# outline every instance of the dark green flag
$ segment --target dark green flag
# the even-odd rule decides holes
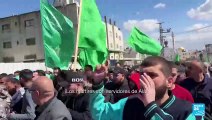
[[[152,55],[155,56],[159,56],[161,53],[162,46],[155,40],[149,37],[140,31],[136,28],[133,28],[133,29],[130,36],[129,41],[128,41],[130,46],[136,51],[142,54]]]
[[[73,23],[65,16],[53,6],[50,4],[49,4],[47,0],[41,0],[40,3],[41,20],[42,28],[42,35],[45,53],[45,62],[46,66],[51,68],[55,67],[59,67],[63,69],[67,69],[73,54],[74,50],[75,42],[75,38],[73,26]]]
[[[106,61],[108,53],[106,45],[106,28],[104,24],[102,22],[101,16],[97,7],[96,2],[95,0],[82,0],[81,2],[82,6],[81,10],[80,27],[79,47],[80,49],[79,57],[79,61],[80,65],[84,68],[85,65],[92,65],[94,69],[98,64],[102,64]]]

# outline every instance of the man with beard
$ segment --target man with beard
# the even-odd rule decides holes
[[[168,61],[161,57],[148,57],[143,61],[141,65],[142,71],[140,78],[141,87],[142,91],[135,95],[133,95],[127,98],[122,99],[115,104],[108,103],[104,103],[104,98],[100,92],[103,88],[103,84],[100,77],[94,79],[93,84],[93,90],[98,90],[98,92],[91,94],[90,99],[90,106],[92,117],[96,120],[157,120],[195,120],[196,118],[191,114],[192,110],[192,104],[186,101],[176,98],[168,89],[170,86],[169,80],[172,79],[171,73],[171,69],[169,65]],[[105,76],[107,72],[106,66],[105,69]],[[184,107],[178,107],[182,105]]]
[[[25,69],[20,72],[20,83],[23,88],[24,86],[25,92],[23,96],[23,98],[21,114],[12,114],[8,115],[8,119],[11,120],[17,119],[26,120],[35,120],[33,119],[37,116],[35,116],[35,106],[36,106],[32,99],[31,93],[29,92],[29,88],[31,88],[32,83],[33,73],[32,71],[28,69]]]
[[[205,105],[205,120],[211,120],[212,118],[212,79],[206,77],[204,73],[204,64],[201,62],[194,60],[189,64],[188,69],[190,73],[189,77],[183,81],[180,85],[188,90],[192,95],[195,103],[204,103]]]
[[[13,112],[20,114],[21,112],[22,104],[23,96],[25,92],[25,91],[23,87],[21,87],[20,82],[21,81],[19,81],[15,78],[8,78],[5,84],[9,93],[12,97],[11,101],[11,105],[10,105],[12,109]]]
[[[177,67],[173,62],[170,62],[170,64],[172,71],[172,77],[174,78],[169,81],[172,83],[172,84],[170,88],[171,92],[172,90],[173,95],[174,95],[179,98],[183,100],[186,100],[192,103],[194,103],[193,97],[192,96],[190,92],[186,89],[175,83],[178,75],[178,67],[177,69],[178,65]]]

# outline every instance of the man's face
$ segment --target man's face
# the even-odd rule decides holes
[[[5,85],[7,78],[8,77],[2,77],[4,78],[0,79],[0,84],[1,84]]]
[[[35,80],[39,77],[38,72],[33,72],[33,80]]]
[[[58,76],[59,72],[59,70],[57,69],[53,71],[54,76]]]
[[[113,73],[113,81],[114,83],[118,83],[122,82],[123,78],[124,80],[124,75],[120,73]]]
[[[200,82],[197,80],[202,80],[200,78],[203,74],[203,69],[201,67],[200,63],[196,62],[193,62],[190,67],[190,77],[193,78],[196,82]]]
[[[155,99],[158,100],[162,98],[163,98],[163,97],[166,93],[166,92],[168,89],[168,81],[164,74],[162,73],[161,68],[163,66],[159,65],[155,65],[157,66],[145,67],[143,68],[143,72],[150,76],[152,79],[155,85],[156,97]]]
[[[15,94],[16,92],[16,85],[14,83],[10,82],[6,82],[5,84],[8,91],[11,96]]]
[[[86,75],[91,75],[92,73],[92,69],[88,68],[90,67],[85,67],[85,69],[84,70]]]
[[[177,78],[178,74],[177,68],[172,68],[172,74],[173,82],[174,84]]]
[[[113,73],[109,73],[108,78],[109,76],[109,80],[112,80],[113,78]]]
[[[69,84],[69,85],[65,90],[65,94],[69,95],[70,96],[76,96],[78,93],[78,87],[79,87],[78,83],[73,83]]]

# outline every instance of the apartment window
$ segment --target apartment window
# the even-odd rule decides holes
[[[118,50],[119,46],[118,43],[116,47]]]
[[[34,26],[34,19],[29,19],[31,20],[25,20],[25,27],[29,27]]]
[[[113,46],[113,44],[111,42],[110,45],[111,49]]]
[[[116,32],[116,38],[118,38],[118,34]]]
[[[114,36],[113,35],[112,31],[109,32],[110,37]]]
[[[30,46],[31,45],[35,45],[36,43],[35,38],[30,38],[26,39],[26,45]]]
[[[10,24],[5,24],[3,25],[2,26],[2,31],[10,30]]]
[[[120,46],[120,50],[122,50],[122,46]]]
[[[7,63],[10,62],[14,62],[14,57],[3,57],[3,62]]]
[[[24,59],[36,59],[37,58],[36,54],[32,54],[30,55],[26,55],[25,54]]]
[[[11,42],[3,42],[3,48],[12,48],[12,46]]]
[[[119,36],[119,40],[121,40],[121,36]]]

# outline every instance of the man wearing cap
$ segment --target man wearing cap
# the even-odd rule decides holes
[[[129,92],[127,91],[131,91],[130,90],[127,79],[126,80],[125,74],[125,70],[120,67],[115,67],[113,71],[113,78],[112,82],[109,83],[105,85],[105,88],[109,90],[110,90],[114,91],[112,92],[114,96],[114,102],[116,102],[123,98],[127,97],[128,95],[129,97]]]
[[[84,83],[83,83],[85,79],[84,80],[85,76],[84,77],[83,73],[78,72],[66,71],[62,71],[60,75],[63,80],[63,81],[59,83],[59,84],[65,88],[65,92],[64,95],[65,99],[63,101],[70,112],[73,120],[91,120],[92,118],[89,109],[89,93],[86,92],[85,89]]]

